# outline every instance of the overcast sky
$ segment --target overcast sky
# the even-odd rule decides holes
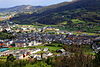
[[[36,6],[40,5],[41,6],[45,6],[58,3],[68,1],[72,1],[70,0],[0,0],[0,8],[6,8],[20,5],[31,5]]]

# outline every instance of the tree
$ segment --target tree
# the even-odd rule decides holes
[[[96,66],[97,67],[100,65],[100,50],[95,56],[94,63]]]
[[[43,61],[39,61],[34,64],[32,65],[29,64],[24,67],[51,67],[51,65],[49,65]]]
[[[7,62],[10,62],[8,61],[12,62],[16,59],[14,57],[11,53],[7,58]]]

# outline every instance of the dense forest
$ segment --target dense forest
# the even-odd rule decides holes
[[[90,31],[95,32],[96,32],[100,29],[99,25],[100,27],[100,1],[98,0],[77,0],[79,1],[70,2],[66,2],[59,4],[53,5],[39,9],[38,11],[33,13],[34,14],[20,14],[14,15],[16,16],[10,19],[10,20],[16,23],[21,24],[35,24],[37,23],[51,25],[58,25],[62,23],[64,23],[65,29],[69,29],[71,30],[72,28],[76,28],[73,30],[78,31],[84,31],[88,32],[86,31],[92,32]]]

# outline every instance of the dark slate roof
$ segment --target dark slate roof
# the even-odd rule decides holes
[[[26,41],[16,41],[13,43],[26,43]]]

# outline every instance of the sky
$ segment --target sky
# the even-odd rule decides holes
[[[61,2],[70,1],[72,0],[0,0],[0,8],[6,8],[20,5],[27,5],[40,6],[45,6],[59,3]]]

